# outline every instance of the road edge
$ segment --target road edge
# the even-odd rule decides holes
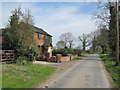
[[[35,88],[42,88],[46,87],[47,89],[47,86],[45,86],[55,80],[63,74],[73,66],[77,64],[79,63],[77,62],[82,62],[86,57],[86,55],[84,55],[85,56],[80,59],[81,60],[76,60],[76,62],[73,61],[74,60],[69,61],[68,64],[69,62],[73,63],[70,61],[72,61],[75,63],[70,65],[71,66],[68,66],[66,65],[67,68],[64,69],[59,67],[56,67],[56,69],[54,73],[53,72],[51,76],[50,74],[50,78],[49,76],[48,79],[44,82],[35,86]]]
[[[104,71],[107,77],[108,82],[110,86],[110,88],[115,88],[115,83],[112,77],[108,71],[107,70],[105,66],[105,64],[102,58],[99,56],[102,64],[104,68]]]

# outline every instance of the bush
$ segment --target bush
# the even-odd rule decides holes
[[[74,57],[73,60],[80,60],[82,58],[78,57]]]
[[[22,56],[18,57],[17,61],[16,62],[17,65],[32,65],[32,62],[27,59],[26,57],[20,57]]]
[[[52,52],[55,57],[57,54],[62,54],[62,56],[67,56],[67,52],[63,50],[53,50],[53,52]]]
[[[80,51],[81,53],[81,50],[75,49],[55,49],[57,50],[53,50],[53,55],[56,56],[56,54],[62,54],[62,56],[67,56],[68,54],[77,55]]]
[[[35,45],[31,45],[31,47],[29,47],[26,54],[29,61],[31,61],[35,60],[36,56],[40,56],[40,53]]]
[[[28,50],[22,50],[18,49],[18,57],[22,57],[27,58],[24,60],[30,61],[34,61],[36,57],[36,56],[40,56],[40,51],[39,53],[38,49],[36,45],[31,45],[26,49]]]

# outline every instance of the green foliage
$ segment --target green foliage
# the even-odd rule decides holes
[[[80,60],[82,58],[78,57],[74,57],[73,60]]]
[[[47,42],[52,42],[52,37],[50,36],[44,36],[44,41]]]
[[[100,30],[100,35],[98,37],[99,44],[102,49],[102,53],[104,54],[105,53],[111,53],[111,55],[115,55],[116,49],[116,9],[115,2],[108,2],[104,3],[105,2],[98,4],[99,9],[97,10],[99,11],[98,14],[95,15],[95,20],[98,21],[99,26],[98,27]],[[119,6],[120,8],[120,3]],[[120,10],[118,11],[120,12]],[[120,13],[118,14],[120,15]],[[100,6],[102,7],[99,7]]]
[[[57,56],[55,55],[58,54],[62,54],[62,56],[68,56],[66,55],[71,54],[75,55],[79,53],[77,52],[81,52],[81,50],[75,49],[55,49],[57,50],[53,50],[53,55]]]
[[[38,50],[36,45],[32,45],[29,47],[28,48],[25,52],[24,51],[22,55],[19,56],[25,56],[26,57],[28,61],[32,61],[36,59],[35,58],[36,56],[40,56],[40,52]],[[21,51],[20,50],[20,52],[21,52]]]
[[[104,60],[105,66],[108,71],[112,77],[115,82],[116,86],[115,84],[116,89],[120,84],[119,85],[119,81],[120,77],[119,79],[119,73],[118,73],[120,69],[120,66],[115,66],[116,63],[115,58],[116,57],[110,56],[108,55],[110,54],[100,54],[100,57]]]
[[[48,37],[51,39],[48,41],[52,42],[52,37]]]
[[[46,53],[48,50],[48,46],[44,46],[46,47],[43,47],[43,53]]]
[[[110,47],[112,51],[112,55],[116,50],[116,7],[114,5],[110,5],[110,16],[109,29],[109,37],[108,35],[109,39],[109,47]]]
[[[40,55],[36,46],[37,46],[34,39],[34,27],[33,18],[30,12],[30,10],[26,10],[26,12],[24,13],[21,12],[21,8],[19,6],[18,9],[16,9],[13,11],[11,16],[10,17],[9,23],[7,27],[7,30],[5,30],[4,38],[2,39],[4,39],[3,42],[4,40],[3,45],[4,43],[3,49],[11,49],[15,50],[16,53],[14,54],[18,54],[16,55],[23,57],[25,56],[28,59],[24,59],[27,60],[31,61],[35,60],[35,56]]]
[[[48,37],[46,36],[44,36],[44,41],[47,42],[48,41]]]
[[[9,24],[7,26],[7,30],[5,32],[4,39],[3,37],[4,41],[3,43],[5,46],[6,47],[3,46],[3,48],[8,49],[15,49],[16,48],[19,41],[19,21],[21,12],[21,8],[19,6],[17,10],[16,8],[13,12],[12,10],[12,16],[10,16]]]
[[[21,57],[21,56],[17,58],[16,65],[32,65],[32,62],[28,61],[26,57]]]
[[[46,66],[40,65],[18,65],[14,64],[10,65],[9,64],[5,64],[3,65],[2,66],[2,76],[3,74],[2,79],[2,88],[34,88],[38,85],[39,85],[47,80],[51,74],[55,71],[55,67]]]
[[[67,56],[67,52],[63,50],[53,50],[53,52],[52,52],[55,57],[56,55],[57,54],[62,54],[62,56]]]

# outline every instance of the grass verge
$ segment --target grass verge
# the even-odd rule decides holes
[[[23,66],[12,64],[3,64],[2,67],[2,88],[30,88],[35,87],[35,86],[40,84],[48,79],[48,78],[55,70],[55,68],[54,67],[39,65],[31,65],[27,66],[21,65]]]
[[[120,66],[115,66],[116,63],[115,58],[115,57],[110,56],[107,54],[100,54],[100,56],[104,61],[105,66],[108,72],[109,72],[115,83],[114,87],[117,88],[119,87],[120,89]]]
[[[82,58],[78,57],[74,57],[73,60],[80,60]]]

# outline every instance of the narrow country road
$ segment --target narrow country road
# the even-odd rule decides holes
[[[109,88],[110,85],[109,85],[107,77],[105,73],[105,69],[103,65],[102,64],[101,60],[98,55],[99,54],[93,54],[86,57],[86,58],[75,65],[74,65],[69,69],[65,72],[59,77],[51,82],[45,85],[49,88]]]

